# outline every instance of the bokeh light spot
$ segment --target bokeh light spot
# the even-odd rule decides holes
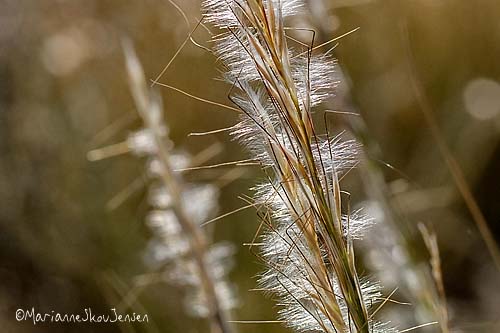
[[[62,33],[58,33],[47,38],[44,43],[41,54],[42,61],[48,71],[52,74],[58,76],[68,75],[78,68],[87,56],[88,43],[87,42],[80,33],[72,32],[66,32]]]
[[[481,120],[487,120],[495,118],[500,112],[500,84],[497,82],[490,79],[483,78],[479,78],[470,81],[465,88],[464,93],[464,100],[466,111],[475,118]]]

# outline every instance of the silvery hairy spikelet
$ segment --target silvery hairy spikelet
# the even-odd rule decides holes
[[[185,307],[189,315],[210,319],[212,333],[229,333],[230,329],[227,324],[226,312],[236,306],[237,302],[233,294],[233,289],[227,280],[227,275],[231,267],[234,248],[228,243],[208,244],[207,235],[203,233],[200,225],[211,217],[217,208],[218,188],[209,184],[186,184],[181,177],[182,169],[189,168],[191,162],[187,154],[174,151],[173,144],[168,138],[168,129],[164,120],[160,97],[147,86],[142,68],[131,46],[125,41],[124,46],[130,86],[136,104],[137,110],[143,121],[144,127],[130,134],[126,142],[132,154],[146,158],[146,169],[150,184],[148,199],[152,209],[145,220],[153,236],[149,243],[146,253],[146,261],[153,270],[161,272],[161,279],[173,285],[182,287],[186,294]]]
[[[256,186],[255,203],[260,208],[259,215],[268,232],[262,236],[261,255],[268,268],[260,278],[261,287],[280,298],[280,319],[297,331],[338,333],[342,332],[398,332],[386,324],[374,320],[374,305],[382,296],[378,285],[358,276],[355,265],[353,240],[361,237],[363,231],[373,221],[359,212],[353,213],[343,204],[340,177],[357,164],[357,144],[353,141],[342,141],[340,137],[331,138],[328,134],[317,135],[312,119],[312,111],[328,98],[336,84],[334,60],[288,38],[284,21],[302,9],[302,2],[297,0],[204,0],[204,20],[220,30],[214,38],[214,52],[225,67],[225,78],[232,86],[231,99],[241,111],[241,121],[233,133],[260,162],[269,181]]]

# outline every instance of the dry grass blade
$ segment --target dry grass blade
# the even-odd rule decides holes
[[[439,296],[438,311],[440,315],[440,321],[441,331],[444,333],[450,332],[449,325],[449,317],[447,307],[447,303],[446,296],[441,268],[441,262],[436,234],[428,230],[428,229],[424,224],[420,223],[418,226],[424,240],[426,246],[430,254],[430,260],[432,275],[434,279]]]

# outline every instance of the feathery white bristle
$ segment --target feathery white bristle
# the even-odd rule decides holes
[[[231,99],[242,111],[240,121],[231,134],[244,145],[263,166],[269,181],[255,187],[255,204],[263,208],[262,221],[269,231],[262,236],[261,255],[268,268],[260,277],[259,282],[262,288],[280,297],[280,319],[298,332],[323,332],[332,333],[363,332],[392,333],[397,331],[372,319],[368,312],[381,297],[380,286],[358,277],[355,268],[352,240],[360,239],[367,227],[374,221],[358,212],[342,212],[339,179],[341,175],[357,165],[359,145],[353,141],[343,141],[340,135],[332,138],[315,134],[310,116],[314,108],[332,96],[337,83],[334,60],[324,55],[317,55],[309,50],[287,48],[284,26],[284,18],[299,13],[302,1],[272,0],[205,0],[203,9],[205,20],[221,30],[214,40],[216,57],[225,64],[224,78],[234,87]]]

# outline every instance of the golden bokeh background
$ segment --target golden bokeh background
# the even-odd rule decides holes
[[[146,272],[142,254],[150,234],[143,222],[147,207],[144,187],[136,191],[122,204],[109,210],[109,200],[143,174],[143,161],[126,155],[91,163],[86,157],[89,150],[125,140],[128,133],[139,126],[128,87],[120,40],[125,37],[132,39],[149,79],[153,79],[171,59],[190,31],[180,13],[167,0],[4,0],[0,2],[0,320],[3,332],[206,332],[203,322],[186,317],[180,305],[183,291],[158,282],[142,290],[129,311],[149,313],[150,322],[145,325],[89,325],[16,323],[15,309],[33,307],[41,311],[80,312],[87,307],[101,313],[121,304],[135,277]],[[461,167],[493,234],[500,240],[500,2],[492,0],[469,1],[461,0],[348,0],[330,1],[310,0],[310,14],[293,21],[293,25],[317,29],[317,44],[359,27],[357,31],[341,39],[333,51],[339,62],[340,84],[332,105],[339,109],[362,114],[362,120],[336,116],[331,119],[337,131],[344,130],[361,136],[370,157],[384,174],[387,194],[410,226],[422,221],[437,230],[452,322],[456,332],[500,332],[500,277],[448,170],[424,116],[413,84],[420,85],[441,135]],[[244,151],[224,133],[202,138],[188,136],[189,132],[205,131],[234,125],[237,117],[229,111],[193,99],[166,88],[159,88],[164,100],[165,113],[175,145],[194,155],[212,145],[221,145],[223,151],[210,162],[214,163],[247,158]],[[217,222],[214,238],[233,242],[237,246],[236,265],[229,278],[237,285],[241,305],[234,313],[235,320],[275,320],[275,302],[252,290],[262,265],[243,243],[250,242],[259,224],[253,211],[246,210]],[[220,81],[220,65],[211,54],[188,43],[160,80],[197,96],[227,104],[228,85]],[[239,178],[221,188],[220,214],[244,205],[238,196],[264,177],[257,168],[245,167]],[[200,17],[199,0],[178,0],[193,28]],[[366,194],[355,172],[345,181],[355,203],[366,199]],[[277,324],[239,324],[238,332],[287,332]],[[187,179],[202,182],[220,178],[232,169],[224,168],[211,172],[187,173]],[[193,35],[204,46],[210,35],[201,27]],[[422,244],[415,251],[425,252]]]

